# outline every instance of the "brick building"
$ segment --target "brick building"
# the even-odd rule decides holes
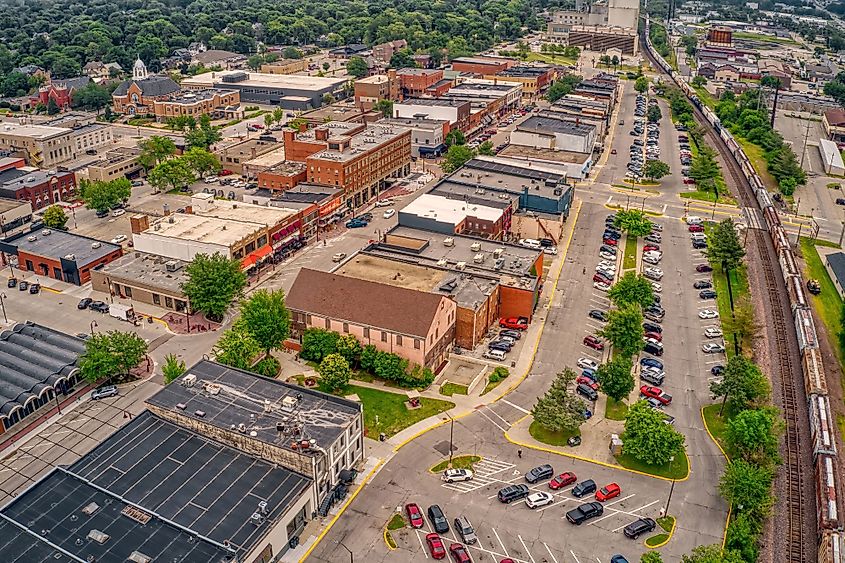
[[[285,160],[262,171],[258,172],[257,179],[259,188],[269,189],[272,192],[283,192],[292,188],[298,184],[307,180],[307,168],[304,163]]]
[[[21,201],[30,202],[34,211],[43,208],[60,201],[67,201],[75,198],[76,188],[76,178],[73,171],[55,171],[26,168],[13,168],[0,173],[0,197]]]
[[[91,79],[87,76],[83,76],[62,80],[52,80],[39,88],[37,94],[31,101],[35,104],[42,104],[47,106],[51,98],[61,110],[66,110],[70,108],[74,92],[90,83]]]
[[[112,92],[113,109],[116,113],[133,115],[140,114],[154,114],[155,102],[166,100],[173,94],[179,92],[180,86],[168,76],[149,75],[143,62],[138,59],[133,68],[133,78],[122,83]]]
[[[395,70],[389,70],[387,75],[382,74],[366,77],[355,81],[354,86],[354,96],[356,107],[364,111],[369,111],[379,100],[390,100],[394,101],[398,100],[400,95],[399,87],[400,83]]]
[[[496,74],[502,72],[515,65],[516,61],[512,59],[488,57],[460,57],[452,60],[452,70],[459,72],[463,72],[484,75]]]
[[[408,48],[407,42],[404,38],[395,40],[373,46],[372,51],[372,55],[378,62],[389,63],[393,55],[400,50]]]
[[[239,109],[240,99],[240,92],[233,90],[212,89],[180,93],[179,95],[173,95],[163,100],[154,100],[153,105],[153,111],[158,122],[165,121],[170,117],[189,116],[198,118],[203,115],[207,115],[227,119],[242,117],[243,112]]]
[[[443,79],[443,70],[419,68],[404,68],[397,71],[397,75],[400,81],[401,92],[404,97],[417,97],[426,93],[428,89]]]

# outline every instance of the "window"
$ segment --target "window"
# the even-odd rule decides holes
[[[364,338],[369,338],[370,336],[370,329],[367,327],[366,326],[363,330],[363,334]]]
[[[398,346],[402,346],[403,338],[402,340],[402,335],[397,335],[396,341]]]
[[[161,297],[159,294],[153,293],[152,295],[153,303],[156,305],[160,305],[161,303]]]
[[[388,341],[387,334],[386,332],[382,331],[381,336],[381,338],[382,342],[386,342]]]
[[[325,321],[325,326],[326,330],[330,330],[331,328],[331,323],[330,319],[326,318]]]
[[[173,301],[171,297],[165,296],[165,306],[168,308],[172,308],[173,306]]]
[[[127,286],[124,286],[124,292],[127,298],[132,298],[132,288]]]
[[[343,331],[344,333],[348,333],[349,331],[349,324],[347,323],[343,323]]]
[[[421,341],[418,339],[414,339],[414,348],[418,350],[421,348]]]
[[[306,324],[311,325],[312,321],[312,315],[308,314],[305,316],[306,320]]]

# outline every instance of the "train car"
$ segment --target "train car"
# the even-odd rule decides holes
[[[799,309],[794,310],[794,326],[798,341],[799,348],[802,352],[806,349],[811,348],[818,348],[818,340],[814,324],[811,313],[809,309]]]
[[[838,487],[835,466],[835,456],[820,454],[817,459],[815,472],[816,478],[817,522],[820,530],[839,530],[841,521],[838,506]]]
[[[828,396],[813,395],[808,399],[810,427],[813,444],[813,451],[814,459],[818,459],[818,456],[824,454],[832,456],[837,456],[837,450],[835,441],[832,417]]]
[[[789,276],[800,276],[800,271],[798,267],[793,253],[787,242],[787,247],[778,248],[778,260],[785,280]],[[773,234],[778,232],[778,237],[785,236],[782,227],[776,227],[771,230]],[[775,241],[776,249],[778,246],[778,242],[783,243],[783,241]]]
[[[814,395],[823,396],[827,396],[828,392],[826,381],[826,377],[820,350],[816,348],[807,348],[802,353],[802,369],[804,377],[806,394],[809,398]]]
[[[771,232],[773,228],[782,226],[779,215],[775,209],[771,204],[770,196],[766,190],[761,190],[757,192],[757,199],[763,212],[764,218],[765,218],[768,230]],[[770,205],[763,205],[767,203]]]
[[[823,530],[821,534],[818,550],[818,563],[845,563],[845,533],[839,531]]]
[[[802,280],[800,276],[785,276],[785,280],[790,299],[791,308],[793,311],[797,308],[808,308],[809,306],[806,299]]]

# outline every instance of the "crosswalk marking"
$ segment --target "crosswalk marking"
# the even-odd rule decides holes
[[[501,478],[494,476],[512,469],[514,464],[493,459],[486,459],[486,458],[474,465],[474,475],[472,480],[453,483],[444,483],[442,487],[462,493],[468,493],[482,488],[492,484],[504,482]]]

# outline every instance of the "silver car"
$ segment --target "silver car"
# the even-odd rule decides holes
[[[92,391],[91,395],[91,399],[96,400],[116,396],[119,394],[118,388],[112,384],[107,386],[99,387]]]
[[[466,516],[462,516],[454,519],[454,526],[458,533],[466,544],[471,545],[477,542],[478,538],[470,522]]]

